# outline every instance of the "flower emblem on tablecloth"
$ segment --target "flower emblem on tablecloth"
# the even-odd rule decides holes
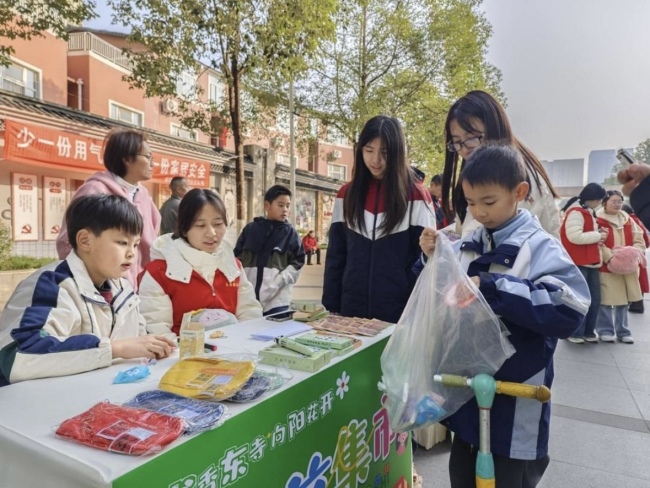
[[[342,400],[345,395],[349,390],[349,385],[350,377],[344,370],[341,377],[337,379],[336,383],[337,385],[337,389],[336,393]]]

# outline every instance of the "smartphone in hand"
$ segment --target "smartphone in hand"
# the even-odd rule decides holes
[[[619,148],[616,153],[616,158],[622,163],[628,165],[634,164],[636,162],[632,155],[626,150],[622,148]]]

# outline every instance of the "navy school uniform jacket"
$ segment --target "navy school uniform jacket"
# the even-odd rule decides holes
[[[269,312],[279,307],[286,307],[290,304],[293,285],[297,280],[305,260],[305,254],[300,237],[290,223],[270,220],[263,217],[256,217],[254,221],[246,225],[238,239],[234,251],[235,256],[240,260],[248,279],[254,287],[256,297],[262,305],[264,312]]]
[[[480,276],[480,290],[492,310],[503,322],[510,333],[508,339],[517,350],[494,375],[494,379],[551,387],[554,375],[553,356],[559,338],[567,338],[579,327],[588,309],[591,297],[585,280],[558,240],[543,230],[538,220],[526,210],[520,209],[517,215],[497,230],[489,231],[481,226],[463,240],[453,243],[458,250],[461,264],[470,276]],[[531,460],[546,456],[548,449],[550,410],[550,403],[542,404],[535,400],[519,398],[496,394],[491,412],[491,449],[494,454],[516,459]],[[457,412],[442,422],[466,442],[475,446],[479,446],[479,418],[477,402],[474,398],[461,407]]]
[[[412,269],[420,254],[419,237],[424,227],[436,228],[436,219],[429,193],[419,185],[413,186],[405,214],[400,224],[387,235],[379,228],[385,216],[384,201],[384,186],[381,180],[371,179],[367,193],[365,207],[365,231],[347,226],[343,216],[343,203],[350,184],[344,185],[339,191],[335,202],[326,258],[322,303],[331,312],[351,317],[374,318],[393,323],[398,321],[411,293],[417,277]]]

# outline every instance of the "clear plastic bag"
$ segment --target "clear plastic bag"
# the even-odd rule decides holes
[[[386,406],[393,431],[402,432],[436,423],[455,412],[474,395],[471,389],[448,387],[434,381],[434,374],[450,374],[472,376],[481,373],[494,374],[515,351],[507,338],[507,330],[490,308],[478,289],[462,268],[448,239],[443,234],[438,234],[435,252],[423,269],[398,324],[381,357],[383,380],[381,387],[387,394]]]
[[[187,435],[212,429],[221,425],[229,415],[227,408],[222,403],[188,398],[161,390],[143,391],[122,405],[122,406],[149,410],[183,419],[186,427],[185,431]]]
[[[186,425],[183,419],[173,416],[138,408],[125,407],[105,402],[101,402],[81,414],[62,422],[55,432],[57,436],[95,448],[107,451],[137,456],[153,454],[160,451],[176,439],[185,431]]]

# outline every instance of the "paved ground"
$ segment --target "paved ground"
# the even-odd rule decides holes
[[[650,300],[646,299],[646,314],[630,314],[630,325],[636,343],[632,345],[617,344],[575,345],[561,340],[555,355],[555,380],[552,391],[553,395],[552,427],[550,449],[551,463],[539,488],[650,488]],[[424,477],[424,488],[446,488],[450,486],[447,473],[449,444],[445,442],[435,446],[429,451],[419,448],[414,453],[416,470]],[[300,277],[294,288],[294,299],[321,299],[323,266],[304,266]]]

